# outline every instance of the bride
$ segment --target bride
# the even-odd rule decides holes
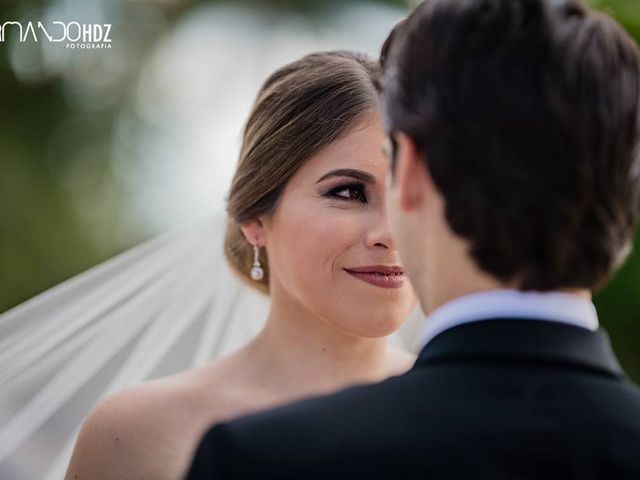
[[[224,252],[230,265],[243,280],[271,297],[268,319],[260,333],[244,347],[203,367],[128,388],[106,398],[85,421],[67,471],[67,479],[178,478],[187,470],[193,449],[208,426],[223,420],[310,396],[328,393],[358,383],[375,382],[407,371],[416,359],[412,354],[391,348],[384,338],[399,328],[418,301],[401,268],[387,222],[383,194],[387,166],[381,147],[385,136],[377,110],[378,63],[364,55],[343,51],[314,53],[279,69],[262,86],[245,128],[240,158],[228,198],[228,220]]]

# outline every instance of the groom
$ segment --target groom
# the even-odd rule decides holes
[[[383,109],[390,139],[392,179],[387,182],[387,207],[401,259],[429,318],[419,359],[408,373],[371,386],[361,386],[214,426],[200,442],[188,479],[522,479],[640,479],[640,391],[626,379],[599,324],[590,294],[604,285],[627,256],[640,214],[640,162],[637,156],[640,59],[636,45],[612,19],[590,11],[576,0],[426,0],[395,30],[385,44],[382,57],[385,74]]]

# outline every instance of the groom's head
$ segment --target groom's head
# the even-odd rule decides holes
[[[591,11],[575,0],[426,0],[390,34],[380,57],[386,74],[382,92],[386,127],[391,137],[393,178],[388,186],[388,209],[402,259],[418,289],[438,288],[425,282],[456,282],[465,260],[477,270],[476,283],[539,290],[566,289],[595,289],[604,283],[627,255],[640,213],[640,164],[637,157],[640,61],[636,44],[611,18]]]

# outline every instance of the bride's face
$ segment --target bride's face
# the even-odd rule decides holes
[[[282,295],[339,329],[360,337],[382,337],[398,329],[416,304],[417,299],[407,277],[403,274],[382,275],[378,273],[349,273],[355,269],[382,270],[379,266],[400,267],[399,259],[390,230],[385,208],[384,189],[388,162],[380,148],[385,137],[380,119],[376,115],[355,126],[345,135],[306,161],[288,182],[272,217],[264,222],[266,245],[269,260],[271,293],[274,300]]]

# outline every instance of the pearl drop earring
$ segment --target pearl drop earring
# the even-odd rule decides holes
[[[251,278],[256,281],[260,281],[264,275],[264,271],[259,261],[259,249],[258,245],[253,244],[254,254],[253,265],[250,272]]]

